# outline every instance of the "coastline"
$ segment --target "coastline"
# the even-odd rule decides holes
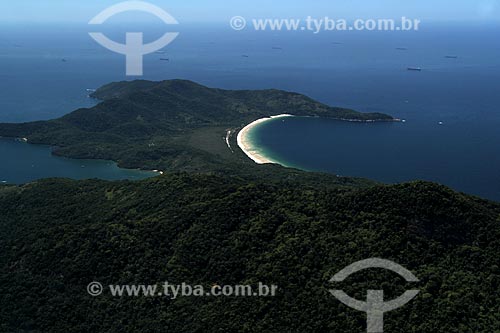
[[[237,142],[240,149],[253,161],[258,164],[280,164],[277,162],[272,160],[268,157],[263,154],[253,143],[250,138],[249,135],[254,128],[263,123],[277,118],[294,117],[293,115],[289,114],[283,114],[259,119],[249,124],[239,131],[237,138]]]
[[[256,120],[249,124],[239,131],[237,138],[237,143],[239,147],[245,154],[249,158],[257,164],[277,164],[285,166],[281,163],[277,161],[271,159],[267,156],[254,145],[249,136],[249,135],[254,128],[266,122],[277,118],[292,117],[296,117],[295,115],[289,114],[279,114],[281,115],[272,116],[263,118]],[[383,122],[387,121],[392,122],[407,122],[401,119],[395,118],[389,120],[381,119],[365,120],[359,119],[339,118],[330,118],[336,120],[350,122],[370,123],[375,122]]]
[[[35,143],[31,143],[28,138],[14,137],[8,137],[0,136],[0,140],[5,140],[8,142],[13,142],[22,144],[26,144],[33,147],[46,148],[50,149],[50,158],[73,161],[79,161],[83,170],[88,164],[86,163],[104,163],[115,167],[122,172],[132,172],[137,174],[132,177],[122,178],[106,178],[99,176],[94,176],[87,178],[75,178],[62,175],[46,176],[25,182],[9,182],[0,178],[0,184],[23,184],[32,182],[47,178],[67,178],[75,180],[84,179],[90,179],[94,178],[111,181],[118,180],[128,180],[132,181],[146,179],[160,176],[164,174],[164,171],[155,169],[129,168],[120,166],[118,161],[102,159],[72,157],[55,154],[53,149],[58,147],[57,146]],[[142,176],[147,175],[147,178]]]

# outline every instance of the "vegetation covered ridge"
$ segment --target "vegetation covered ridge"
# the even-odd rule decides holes
[[[274,173],[268,166],[260,167],[253,164],[237,147],[235,134],[247,124],[257,119],[287,112],[299,116],[311,116],[358,121],[394,121],[391,116],[379,113],[362,113],[347,109],[327,106],[301,94],[277,90],[227,90],[211,88],[189,81],[175,80],[156,82],[139,80],[113,83],[101,87],[91,96],[103,101],[92,108],[80,109],[58,119],[18,124],[0,124],[0,136],[26,138],[29,143],[52,145],[58,147],[53,151],[57,155],[74,158],[104,159],[116,161],[121,167],[168,171],[219,172],[237,174]],[[281,169],[282,173],[299,172]]]
[[[348,308],[333,297],[328,290],[337,288],[360,300],[365,299],[367,290],[383,289],[386,300],[395,299],[408,289],[421,290],[417,298],[400,309],[385,314],[384,327],[387,332],[461,332],[492,333],[500,327],[499,302],[500,208],[498,204],[457,193],[443,186],[422,182],[348,190],[315,189],[283,183],[249,182],[234,178],[185,173],[160,177],[138,182],[46,180],[21,186],[0,186],[0,332],[357,332],[366,331],[366,313]],[[95,280],[103,285],[160,284],[165,283],[211,286],[264,284],[278,286],[276,297],[112,297],[108,290],[96,298],[87,294],[87,285]],[[396,274],[376,269],[353,275],[341,285],[328,283],[331,277],[346,266],[371,257],[393,260],[413,272],[421,282],[409,283]]]

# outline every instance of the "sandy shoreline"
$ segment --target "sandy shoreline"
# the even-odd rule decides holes
[[[280,115],[264,118],[259,119],[251,123],[245,127],[238,133],[237,140],[238,145],[243,152],[251,159],[258,164],[276,164],[277,162],[271,160],[255,147],[249,137],[249,133],[257,126],[267,121],[277,118],[289,117],[293,117],[293,115],[287,114],[282,114]]]

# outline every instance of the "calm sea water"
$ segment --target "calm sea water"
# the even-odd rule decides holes
[[[182,24],[180,37],[165,49],[166,53],[145,56],[145,79],[159,80],[177,78],[190,79],[210,86],[232,89],[254,89],[275,88],[301,92],[325,103],[370,112],[384,112],[407,120],[406,124],[355,124],[302,118],[270,123],[260,128],[255,140],[267,153],[280,158],[285,163],[308,169],[323,170],[347,176],[361,176],[388,182],[396,182],[413,179],[433,180],[464,191],[500,200],[499,158],[500,126],[500,59],[499,26],[488,24],[423,23],[419,32],[325,32],[315,35],[309,32],[235,32],[224,26]],[[95,102],[87,98],[86,88],[95,88],[109,82],[130,79],[124,76],[124,58],[101,47],[88,37],[89,28],[84,24],[68,26],[24,26],[4,25],[0,32],[0,122],[16,122],[55,118],[79,108],[92,106]],[[118,41],[123,41],[125,32],[131,28],[104,27],[103,33]],[[7,149],[2,152],[2,161],[20,159],[20,155],[33,153],[18,149]],[[146,29],[146,40],[154,40],[164,32],[155,26]],[[20,174],[22,169],[9,169],[3,161],[5,174]],[[423,67],[423,72],[407,72],[409,66]],[[169,57],[171,62],[159,61],[160,57]],[[459,56],[455,59],[444,58],[448,55]]]
[[[0,155],[2,158],[0,165],[0,183],[19,184],[43,178],[61,177],[75,179],[88,179],[97,178],[109,180],[119,180],[123,179],[138,180],[156,176],[157,174],[153,172],[135,170],[121,169],[114,162],[98,160],[80,160],[55,157],[51,154],[52,148],[47,146],[33,145],[6,138],[0,138]]]
[[[333,173],[344,176],[364,177],[388,183],[392,183],[416,180],[427,180],[445,184],[455,189],[500,201],[500,164],[498,123],[466,124],[451,121],[439,126],[437,122],[423,122],[360,124],[314,118],[287,118],[273,120],[258,127],[253,134],[253,141],[273,160],[292,167]]]

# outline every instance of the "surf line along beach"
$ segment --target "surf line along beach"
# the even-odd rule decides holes
[[[253,161],[258,164],[277,164],[277,162],[272,160],[268,157],[260,150],[254,144],[251,139],[251,132],[258,126],[268,121],[278,118],[293,117],[293,115],[287,114],[283,114],[259,119],[253,122],[246,126],[238,133],[237,140],[238,145],[243,152]]]

